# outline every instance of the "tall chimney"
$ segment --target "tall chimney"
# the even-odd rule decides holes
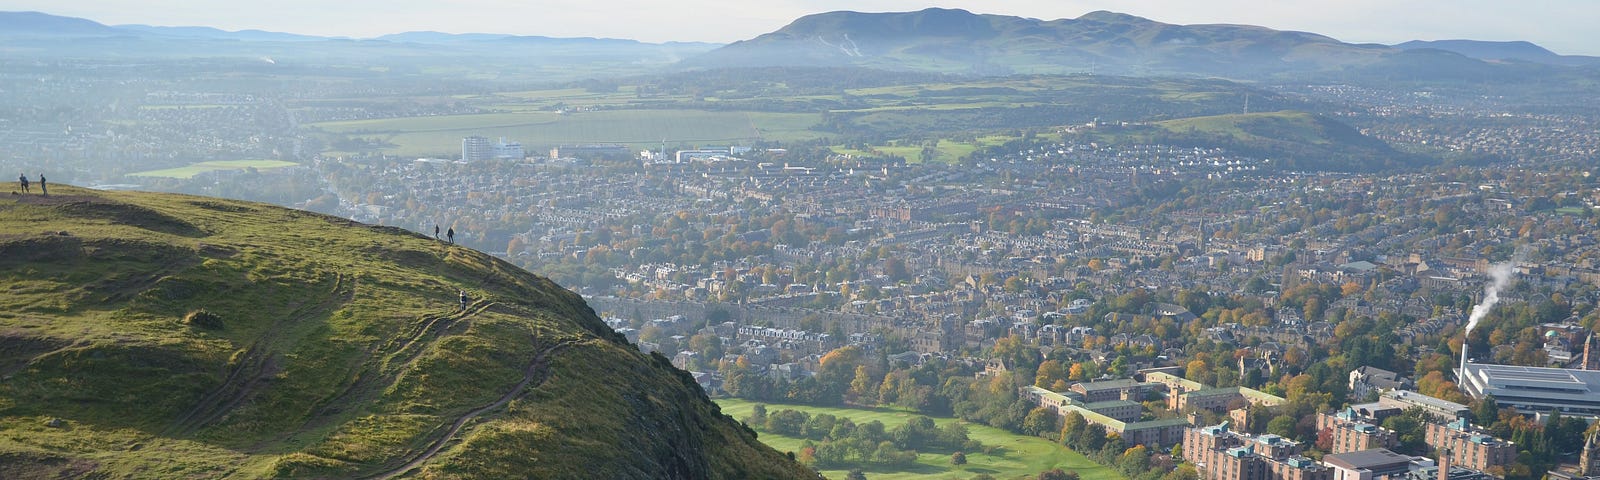
[[[1461,387],[1466,387],[1465,383],[1468,375],[1467,369],[1468,357],[1468,338],[1464,336],[1460,365],[1457,375],[1457,380]]]

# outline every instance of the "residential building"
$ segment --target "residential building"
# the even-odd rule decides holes
[[[1348,385],[1351,397],[1357,399],[1365,399],[1370,393],[1413,388],[1409,380],[1394,372],[1370,366],[1363,366],[1351,371]]]
[[[1218,425],[1185,429],[1182,450],[1184,458],[1195,464],[1203,480],[1333,480],[1332,470],[1302,455],[1301,444],[1275,435],[1254,436],[1229,430],[1229,422]]]
[[[1517,451],[1515,444],[1494,437],[1472,425],[1466,418],[1462,417],[1446,424],[1427,423],[1425,442],[1432,448],[1439,451],[1448,450],[1453,464],[1478,470],[1485,470],[1490,467],[1510,464],[1516,460]]]
[[[461,160],[467,162],[473,162],[493,159],[495,156],[495,150],[488,138],[474,135],[463,138],[461,144]]]
[[[1320,413],[1317,418],[1318,431],[1327,433],[1331,440],[1330,453],[1345,453],[1383,448],[1395,448],[1398,444],[1398,433],[1376,425],[1376,420],[1362,417],[1354,408],[1347,408],[1334,412]]]

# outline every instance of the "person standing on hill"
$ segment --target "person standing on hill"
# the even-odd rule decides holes
[[[29,181],[26,177],[25,173],[19,175],[19,180],[21,188],[23,193],[29,193]]]
[[[48,193],[46,185],[46,179],[43,173],[39,174],[39,179],[38,183],[41,190],[42,195],[48,196]]]
[[[435,225],[433,233],[434,240],[438,240],[440,235],[440,227],[437,225]]]
[[[469,298],[464,290],[459,290],[459,295],[460,307],[463,312],[467,309]]]
[[[454,232],[453,227],[452,227],[447,230],[447,231],[446,235],[448,239],[448,242],[453,245],[454,243],[453,236],[454,238]]]

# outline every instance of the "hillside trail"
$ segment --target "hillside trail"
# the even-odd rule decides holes
[[[164,431],[164,436],[175,437],[187,436],[218,421],[256,394],[259,389],[282,370],[282,353],[272,351],[273,344],[277,341],[287,327],[298,324],[322,312],[328,312],[352,299],[354,294],[353,280],[348,282],[343,275],[336,274],[333,285],[328,295],[320,302],[299,306],[287,316],[288,320],[275,323],[247,348],[219,385],[203,396],[195,406],[175,419]]]
[[[530,386],[536,388],[549,378],[551,372],[548,366],[548,357],[580,342],[580,340],[569,339],[557,342],[536,353],[524,371],[524,378],[507,393],[494,402],[465,413],[452,423],[450,427],[430,441],[425,448],[403,459],[404,463],[398,467],[361,478],[365,480],[384,480],[404,475],[425,463],[436,455],[472,420],[484,414],[502,407],[518,397]]]
[[[320,430],[336,421],[351,405],[367,405],[398,380],[399,375],[414,365],[430,347],[447,336],[446,332],[462,322],[482,314],[498,303],[481,299],[465,309],[426,315],[402,335],[393,338],[382,345],[368,350],[364,356],[366,360],[350,375],[350,379],[337,393],[326,398],[313,407],[314,411],[300,427],[269,439],[264,439],[251,447],[250,451],[262,451],[288,440],[301,433]]]

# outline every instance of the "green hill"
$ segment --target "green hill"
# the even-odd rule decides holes
[[[964,10],[933,8],[912,12],[867,13],[843,11],[807,15],[778,30],[716,49],[682,63],[691,67],[760,66],[826,66],[853,65],[898,70],[986,74],[1095,72],[1123,75],[1192,75],[1249,78],[1293,72],[1312,72],[1367,65],[1398,51],[1387,46],[1351,44],[1313,33],[1277,30],[1247,25],[1172,25],[1135,16],[1103,11],[1089,13],[1075,19],[1044,20],[1003,15],[975,14]]]
[[[754,434],[723,415],[688,376],[660,357],[641,354],[601,322],[576,294],[485,254],[392,228],[352,224],[342,219],[252,203],[176,195],[94,191],[55,185],[51,196],[17,195],[0,198],[0,362],[0,478],[264,478],[799,478],[814,474],[754,440]],[[461,309],[457,293],[464,288],[470,299]]]
[[[1363,134],[1355,128],[1331,118],[1299,111],[1271,112],[1190,117],[1124,127],[1109,127],[1096,130],[1088,135],[1095,141],[1128,144],[1161,144],[1203,147],[1222,147],[1239,154],[1271,159],[1273,168],[1279,170],[1366,172],[1412,166],[1429,160],[1396,151],[1383,141]]]

